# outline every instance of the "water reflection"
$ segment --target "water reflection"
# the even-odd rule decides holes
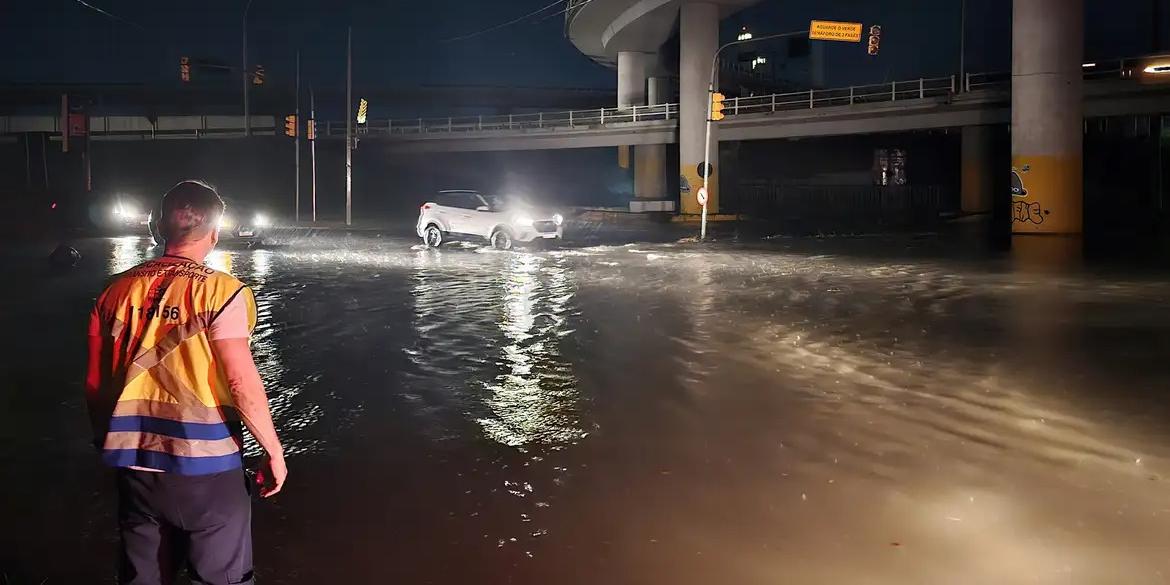
[[[258,536],[274,543],[259,568],[283,583],[368,582],[374,574],[406,582],[469,582],[490,573],[507,582],[835,583],[893,582],[1048,583],[1161,582],[1170,569],[1162,552],[1170,510],[1165,483],[1170,463],[1160,390],[1170,385],[1164,339],[1170,319],[1170,285],[1086,277],[1036,281],[981,266],[767,250],[751,251],[716,244],[586,248],[539,254],[412,249],[413,240],[217,252],[210,260],[253,286],[262,317],[253,342],[283,441],[300,457],[295,489],[258,513]],[[87,490],[49,492],[29,488],[31,541],[52,542],[53,525],[84,533],[93,523],[77,511],[93,498]],[[13,432],[10,449],[69,457],[61,442]],[[148,247],[110,240],[110,270],[138,262]],[[326,448],[360,438],[360,457],[378,464],[343,467],[345,457]],[[49,567],[60,546],[43,546],[30,556]],[[42,405],[60,421],[72,417],[53,396]],[[24,368],[30,388],[54,373]],[[353,540],[355,516],[365,520],[360,542]],[[103,549],[91,530],[86,550]],[[109,566],[91,554],[84,567]],[[338,468],[352,477],[340,488]]]
[[[117,274],[130,269],[149,258],[151,245],[149,238],[145,238],[137,236],[124,236],[122,237],[111,238],[112,247],[109,257],[108,268],[109,274]]]
[[[498,325],[505,338],[500,348],[504,371],[484,386],[491,394],[484,400],[492,415],[477,420],[488,437],[508,446],[521,447],[534,442],[556,445],[574,441],[582,434],[576,409],[577,397],[576,381],[570,367],[561,356],[559,341],[564,334],[565,314],[574,294],[572,282],[562,261],[529,254],[514,254],[505,262],[502,282],[503,296]]]
[[[214,249],[207,257],[203,263],[208,266],[219,271],[234,275],[232,269],[234,252],[228,250],[218,249]]]

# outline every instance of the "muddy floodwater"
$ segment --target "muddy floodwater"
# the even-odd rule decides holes
[[[208,260],[254,287],[261,312],[253,347],[289,457],[290,474],[284,493],[254,506],[257,571],[263,583],[606,584],[1150,584],[1170,582],[1170,284],[1165,274],[1114,272],[1035,273],[1017,270],[1008,260],[980,260],[920,249],[914,242],[881,240],[644,244],[507,252],[460,246],[428,251],[411,239],[348,237],[259,249],[227,248]],[[112,475],[95,460],[82,400],[85,317],[104,279],[155,254],[147,238],[123,237],[82,241],[83,265],[67,274],[50,272],[41,252],[17,247],[0,254],[7,281],[0,291],[0,372],[0,584],[112,583],[116,544]]]

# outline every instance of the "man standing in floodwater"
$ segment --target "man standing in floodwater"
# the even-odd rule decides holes
[[[252,291],[233,277],[202,264],[218,241],[218,225],[226,207],[214,189],[200,181],[183,181],[164,195],[156,226],[165,243],[165,254],[114,277],[91,313],[86,394],[96,443],[106,464],[117,468],[118,518],[121,541],[120,584],[151,585],[170,583],[185,563],[192,583],[221,585],[253,582],[250,488],[243,469],[241,420],[267,454],[256,478],[263,498],[279,493],[288,472],[248,341],[258,315]]]

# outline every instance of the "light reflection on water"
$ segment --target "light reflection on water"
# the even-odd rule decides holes
[[[574,411],[579,398],[572,370],[559,353],[560,338],[570,333],[564,329],[567,309],[573,297],[572,284],[563,262],[529,254],[515,254],[506,261],[502,281],[504,292],[498,325],[504,336],[500,349],[505,371],[484,385],[488,395],[485,401],[492,415],[476,419],[490,438],[512,447],[521,447],[536,442],[554,445],[572,442],[583,434]]]
[[[424,416],[455,405],[481,426],[486,437],[514,448],[536,443],[556,446],[580,438],[582,431],[574,413],[578,397],[571,369],[560,353],[561,338],[571,332],[566,326],[576,285],[563,261],[533,254],[476,254],[416,250],[411,292],[414,307],[413,324],[417,342],[403,349],[415,368],[407,374],[406,395]]]
[[[136,266],[154,255],[152,252],[153,242],[148,238],[137,236],[124,236],[111,238],[111,250],[109,255],[108,270],[109,274],[118,274]]]
[[[414,240],[221,252],[210,260],[253,286],[262,317],[253,342],[282,438],[295,458],[290,494],[256,526],[273,547],[257,558],[274,583],[370,581],[372,576],[408,574],[407,582],[905,583],[1158,583],[1170,572],[1164,537],[1170,530],[1170,436],[1164,425],[1170,286],[1160,280],[1081,275],[1045,277],[901,257],[888,260],[811,251],[680,245],[601,246],[543,253],[413,249]],[[150,247],[131,239],[109,242],[109,271],[124,270],[144,258]],[[359,445],[344,482],[334,475],[348,453],[331,450],[349,438]],[[386,512],[405,493],[414,500]],[[351,498],[346,514],[330,507]]]

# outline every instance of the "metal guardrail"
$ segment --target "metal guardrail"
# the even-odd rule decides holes
[[[820,107],[841,106],[943,96],[952,95],[956,90],[956,78],[952,77],[922,78],[917,80],[819,90],[811,90],[768,95],[733,98],[724,101],[724,113],[730,116],[816,108]]]
[[[445,134],[463,134],[477,132],[511,130],[590,128],[615,124],[674,120],[678,118],[679,104],[659,104],[654,105],[551,112],[482,116],[462,116],[458,117],[372,120],[357,132],[359,136],[387,136]],[[345,136],[345,125],[343,121],[318,122],[318,131],[327,136]]]
[[[488,131],[598,127],[621,123],[677,120],[679,113],[679,103],[569,111],[486,116],[373,120],[358,131],[358,135],[391,136],[441,134],[463,134]],[[894,101],[951,95],[956,91],[956,78],[953,76],[850,87],[731,98],[724,101],[724,114],[730,116],[845,105]],[[343,121],[318,122],[318,132],[328,137],[345,136],[345,126]]]
[[[1010,89],[1011,73],[968,73],[961,79],[954,75],[838,88],[820,89],[733,98],[724,101],[724,114],[729,117],[743,115],[932,98],[953,96],[963,91]],[[616,123],[676,120],[679,114],[679,104],[673,103],[647,106],[491,116],[431,118],[373,121],[358,134],[395,136],[444,133],[453,134],[486,131],[597,127]],[[1084,70],[1085,79],[1124,79],[1131,75],[1134,60],[1115,60],[1093,64]],[[325,123],[324,136],[344,136],[344,122]],[[580,0],[579,5],[590,0]]]
[[[939,221],[940,214],[955,197],[947,188],[936,185],[868,186],[782,184],[768,181],[742,181],[721,199],[721,208],[729,212],[747,214],[760,219],[783,219],[787,229],[797,232],[824,230],[854,232],[866,231],[878,227],[893,227],[928,226]]]

